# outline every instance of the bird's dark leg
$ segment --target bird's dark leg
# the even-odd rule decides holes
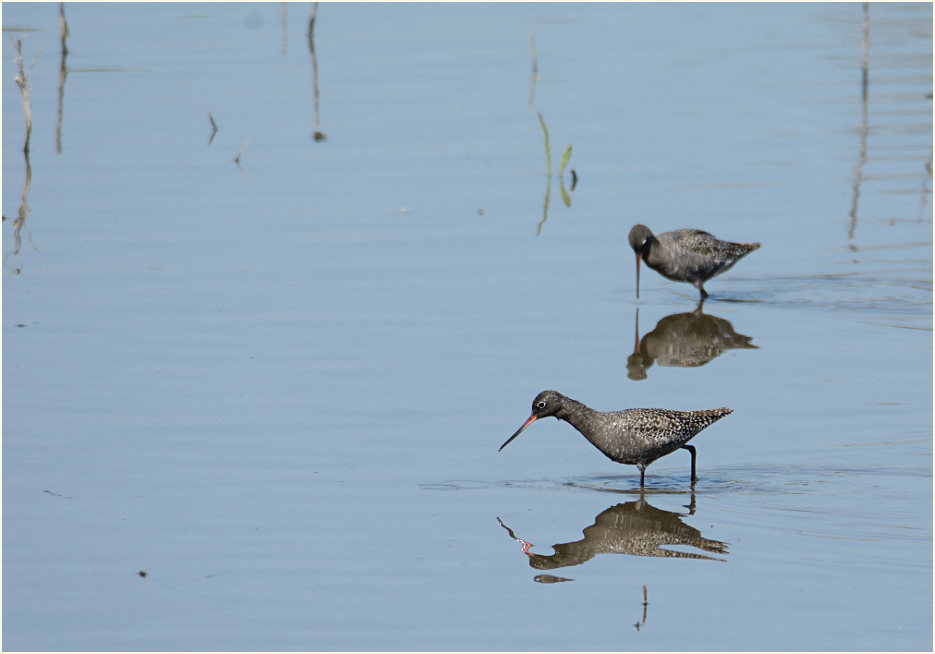
[[[645,467],[642,465],[637,466],[639,467],[641,474],[641,480],[640,485],[642,489],[644,487],[645,473]]]
[[[697,482],[696,469],[696,447],[689,445],[683,445],[681,449],[685,449],[689,451],[691,455],[691,480],[693,484],[696,480]]]
[[[698,288],[700,292],[700,296],[702,300],[707,298],[708,294],[703,287],[703,284],[699,282],[698,284]]]

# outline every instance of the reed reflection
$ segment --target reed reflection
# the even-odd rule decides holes
[[[62,154],[62,134],[64,91],[66,81],[68,73],[67,62],[68,50],[66,42],[69,35],[69,31],[67,21],[65,15],[65,3],[59,3],[60,15],[60,28],[61,54],[59,76],[58,99],[57,124],[56,133],[56,154]]]
[[[537,226],[537,235],[541,234],[542,228],[547,219],[548,215],[550,200],[552,180],[552,170],[551,147],[549,132],[541,112],[539,112],[538,116],[544,135],[547,166],[547,185],[544,202],[542,218]],[[562,158],[559,175],[558,175],[563,202],[567,208],[571,208],[571,198],[564,184],[564,172],[572,154],[572,147],[570,144],[565,151]],[[570,172],[572,180],[571,191],[574,191],[577,184],[577,174],[572,168]]]
[[[22,273],[22,264],[13,267],[7,266],[7,261],[11,256],[15,256],[20,254],[22,246],[22,231],[26,226],[26,221],[31,214],[31,210],[29,206],[29,195],[31,184],[31,168],[29,151],[24,149],[25,169],[25,175],[24,186],[21,198],[21,204],[16,218],[13,222],[13,249],[4,256],[4,265],[14,274],[18,275]],[[4,222],[8,219],[4,214],[3,220]]]
[[[14,80],[20,90],[23,101],[25,124],[25,140],[23,149],[26,153],[30,150],[31,131],[32,127],[31,114],[31,95],[32,87],[29,81],[29,76],[38,61],[39,52],[38,50],[28,71],[24,68],[23,49],[23,38],[12,39],[16,54],[16,58],[17,74]]]
[[[862,40],[863,50],[861,70],[861,116],[860,139],[860,151],[857,163],[854,168],[854,183],[852,189],[852,205],[849,213],[851,220],[848,235],[849,239],[853,241],[858,221],[858,208],[861,186],[864,178],[863,169],[867,161],[867,145],[869,130],[869,120],[868,97],[870,41],[870,30],[869,3],[865,2],[863,6],[863,36]],[[852,242],[849,246],[851,251],[856,251],[857,247]]]
[[[310,17],[307,36],[312,65],[313,77],[314,110],[315,130],[312,138],[316,142],[324,142],[328,137],[320,130],[320,120],[319,103],[320,99],[318,83],[318,73],[317,58],[314,45],[314,29],[319,3],[315,2],[312,7],[312,12]]]
[[[23,97],[26,135],[23,150],[25,165],[25,175],[20,207],[16,218],[13,222],[13,249],[3,257],[4,264],[12,273],[17,275],[22,273],[22,265],[11,267],[6,263],[11,256],[20,254],[22,246],[22,232],[31,213],[29,202],[29,196],[31,185],[30,142],[31,134],[31,92],[32,88],[29,82],[29,75],[35,66],[38,59],[38,52],[27,72],[23,63],[22,39],[15,39],[13,43],[17,54],[16,63],[18,72],[15,81],[20,90]],[[4,215],[1,219],[5,222],[8,218]]]
[[[704,538],[699,530],[684,523],[681,514],[654,508],[641,493],[639,500],[613,505],[596,516],[592,525],[583,529],[584,538],[578,541],[553,545],[553,555],[536,554],[531,551],[533,544],[516,536],[513,531],[498,518],[500,524],[512,538],[522,544],[522,551],[528,558],[530,567],[539,570],[550,570],[582,564],[600,554],[621,554],[638,556],[726,561],[726,559],[707,554],[728,555],[728,544],[719,541]],[[705,553],[668,549],[667,546],[693,547]],[[688,516],[694,512],[695,497],[693,493],[691,501]]]
[[[759,349],[751,343],[752,337],[737,333],[729,321],[703,312],[703,300],[692,312],[673,314],[662,318],[653,330],[640,339],[639,330],[639,308],[636,309],[634,353],[627,358],[628,378],[635,380],[647,379],[647,370],[655,363],[667,367],[699,367],[708,363],[726,351],[733,349]]]

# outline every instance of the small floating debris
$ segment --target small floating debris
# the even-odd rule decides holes
[[[208,113],[208,117],[212,128],[212,132],[209,138],[208,142],[208,146],[211,145],[219,129],[210,111]]]
[[[244,144],[240,151],[237,155],[233,160],[236,165],[240,168],[240,160],[246,149],[249,144],[249,139]]]

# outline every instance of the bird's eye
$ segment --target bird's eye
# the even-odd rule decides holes
[[[537,407],[538,409],[542,409],[545,408],[546,404],[546,402],[544,401],[539,401],[541,402],[537,403]]]

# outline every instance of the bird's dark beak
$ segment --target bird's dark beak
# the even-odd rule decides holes
[[[497,451],[502,451],[503,448],[513,440],[525,429],[531,424],[539,418],[534,414],[529,417],[521,427],[505,442],[500,447]]]
[[[637,253],[636,260],[636,295],[639,299],[639,293],[640,271],[640,265],[642,258],[642,252]]]

